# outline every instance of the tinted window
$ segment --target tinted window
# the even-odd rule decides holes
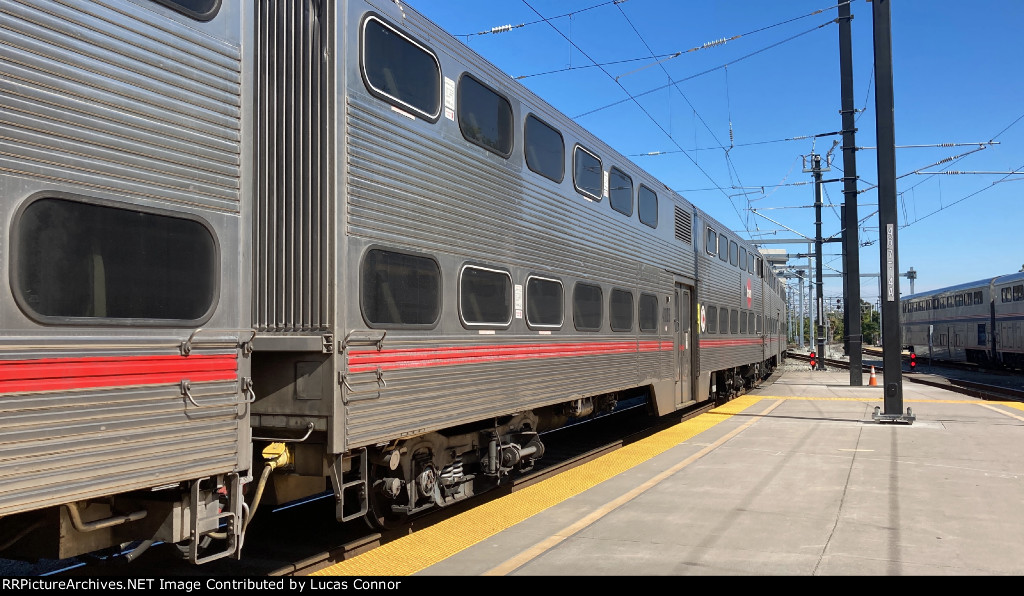
[[[755,315],[752,311],[747,313],[748,321],[748,330],[751,334],[755,333]]]
[[[711,255],[717,254],[717,235],[715,231],[710,228],[706,228],[706,251]]]
[[[535,277],[530,277],[527,282],[526,293],[526,300],[527,324],[534,327],[560,327],[563,319],[563,288],[560,281]]]
[[[465,267],[461,273],[459,303],[463,321],[468,324],[479,325],[506,326],[512,321],[512,283],[510,275],[506,272],[474,267]]]
[[[526,119],[524,129],[525,156],[527,165],[531,170],[556,182],[561,182],[564,175],[564,142],[560,133],[530,114]]]
[[[602,317],[602,291],[600,287],[588,284],[579,283],[575,285],[573,297],[573,310],[574,324],[577,330],[595,331],[600,329]]]
[[[511,106],[507,99],[487,87],[469,75],[465,75],[460,79],[458,104],[459,126],[465,138],[493,152],[506,157],[511,153],[513,139]]]
[[[739,333],[743,334],[747,334],[747,318],[746,313],[740,311],[739,316]]]
[[[747,262],[748,273],[754,274],[755,270],[755,258],[752,252],[748,256],[748,264]]]
[[[638,191],[638,214],[641,222],[655,229],[658,223],[658,199],[656,194],[645,186],[640,184]]]
[[[739,312],[736,310],[730,310],[730,334],[739,334]]]
[[[218,11],[220,6],[220,0],[156,0],[156,1],[195,19],[204,21],[212,19]]]
[[[113,319],[144,319],[193,321],[203,318],[212,307],[218,290],[218,250],[212,233],[202,224],[194,220],[62,199],[41,199],[30,204],[17,221],[13,283],[21,305],[38,317]]]
[[[369,89],[398,107],[409,109],[431,120],[436,119],[440,109],[440,68],[436,58],[423,47],[375,18],[370,18],[365,21],[362,52],[363,72]]]
[[[364,318],[370,326],[430,326],[436,322],[440,313],[440,271],[436,262],[431,258],[381,250],[370,250],[364,259],[361,271],[360,303]]]
[[[613,331],[628,331],[632,330],[633,320],[633,293],[621,290],[613,290],[611,294],[610,303],[610,326]]]
[[[630,177],[617,168],[611,167],[609,174],[609,203],[613,209],[630,217],[633,212],[633,183]]]
[[[574,151],[574,183],[578,191],[599,201],[602,194],[603,181],[602,176],[602,166],[600,160],[593,154],[578,145]]]
[[[727,308],[721,308],[719,311],[719,317],[718,321],[719,331],[722,334],[729,334],[729,312]]]
[[[706,308],[706,329],[709,334],[717,333],[718,321],[718,307],[708,306]]]
[[[658,300],[655,295],[647,294],[641,294],[639,299],[638,308],[638,321],[639,327],[642,332],[653,332],[657,331],[658,323],[658,315],[657,311],[658,305]]]
[[[735,241],[730,241],[729,246],[729,260],[730,264],[734,266],[737,265],[738,259],[738,245]]]
[[[717,251],[720,259],[724,262],[728,262],[729,257],[729,253],[728,248],[729,244],[728,239],[723,235],[719,235],[719,250]]]
[[[738,265],[741,270],[746,270],[747,253],[744,247],[739,247],[739,254]]]

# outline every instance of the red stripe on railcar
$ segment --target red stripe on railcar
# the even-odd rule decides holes
[[[16,360],[0,361],[0,393],[15,393],[176,383],[184,379],[194,382],[236,380],[238,367],[237,357],[233,355],[193,355],[188,357],[176,356],[109,357],[79,358],[50,358],[34,360]]]
[[[611,342],[531,344],[477,346],[461,346],[399,350],[367,351],[352,352],[349,357],[349,371],[354,373],[374,370],[378,367],[386,369],[416,368],[520,360],[667,351],[674,350],[674,341],[638,341]]]

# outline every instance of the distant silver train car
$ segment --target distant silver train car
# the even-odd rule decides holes
[[[901,299],[902,344],[920,356],[932,356],[936,359],[1024,369],[1024,271],[909,296]]]
[[[756,249],[401,2],[297,0],[121,0],[17,3],[0,0],[0,10],[15,17],[1,32],[0,93],[7,109],[0,117],[0,197],[11,244],[3,261],[11,291],[2,297],[5,393],[0,411],[0,557],[67,556],[142,540],[177,542],[195,563],[240,553],[244,531],[259,507],[333,492],[339,521],[364,518],[375,527],[390,527],[419,512],[461,501],[530,466],[545,453],[541,432],[614,409],[624,399],[644,400],[661,416],[702,400],[730,398],[773,370],[784,356],[786,304],[782,282]]]

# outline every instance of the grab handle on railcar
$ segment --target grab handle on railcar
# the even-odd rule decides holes
[[[350,333],[342,340],[339,351],[342,352],[349,346],[356,345],[375,345],[378,351],[382,351],[383,343],[388,331],[384,330],[378,333],[374,332],[358,331],[354,331]]]
[[[196,408],[213,407],[222,407],[232,405],[250,404],[256,402],[256,397],[253,388],[253,382],[251,377],[243,377],[241,380],[241,390],[247,397],[241,401],[224,404],[220,403],[202,405],[195,401],[191,393],[191,385],[190,380],[186,379],[181,380],[180,385],[181,394]]]
[[[253,335],[246,341],[241,341],[240,339],[233,344],[218,343],[210,341],[215,345],[229,345],[232,347],[241,347],[246,356],[252,353],[253,349],[252,345],[257,333],[255,329],[248,328],[244,329],[211,329],[198,328],[190,334],[189,338],[183,341],[180,345],[180,351],[182,356],[188,356],[191,352],[196,337],[199,333],[215,331],[220,332],[249,332]]]

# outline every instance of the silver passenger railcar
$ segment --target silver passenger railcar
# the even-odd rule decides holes
[[[905,347],[919,355],[942,360],[1012,368],[1024,368],[1024,271],[903,297],[901,314],[902,342]]]
[[[100,0],[65,3],[0,0],[0,12],[14,16],[0,60],[0,91],[13,108],[1,116],[0,194],[11,241],[5,265],[12,291],[1,300],[8,381],[0,433],[0,474],[1,556],[67,556],[135,540],[179,542],[195,563],[239,553],[245,528],[261,506],[333,493],[341,522],[365,517],[374,527],[390,527],[417,512],[458,502],[530,466],[545,453],[540,433],[641,399],[659,416],[708,399],[728,399],[778,366],[784,352],[785,294],[778,278],[757,250],[403,3],[362,0]]]
[[[251,126],[244,82],[251,59],[241,3],[223,3],[215,15],[187,14],[156,2],[65,2],[1,0],[0,9],[0,215],[6,238],[0,270],[6,282],[0,303],[0,556],[63,558],[129,543],[144,548],[155,540],[176,542],[196,563],[239,553],[244,505],[241,490],[251,464],[249,409],[251,377],[245,345],[250,345],[249,274],[238,265],[247,245],[242,235],[244,212],[250,197]]]

